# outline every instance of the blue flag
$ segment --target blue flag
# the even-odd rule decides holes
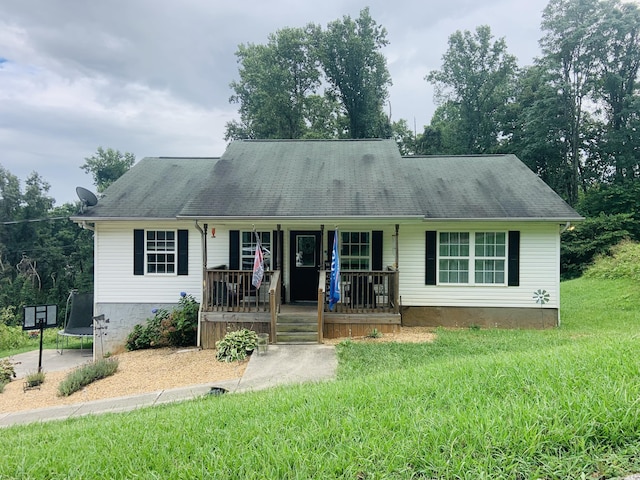
[[[330,277],[329,300],[329,309],[332,310],[334,305],[340,301],[340,270],[339,251],[338,242],[339,238],[338,234],[338,230],[336,227],[334,238]]]

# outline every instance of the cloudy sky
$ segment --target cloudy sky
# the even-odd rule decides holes
[[[302,0],[173,0],[122,0],[100,1],[56,0],[0,1],[0,165],[23,181],[36,170],[51,186],[50,194],[58,204],[76,201],[75,187],[79,185],[95,190],[91,176],[80,169],[85,157],[93,155],[99,145],[133,153],[140,159],[146,156],[220,156],[225,149],[224,124],[237,117],[237,105],[229,104],[230,82],[238,77],[235,52],[239,43],[266,43],[268,34],[285,27],[301,27],[310,22],[323,25],[347,15],[355,19],[366,5],[375,21],[386,28],[389,44],[384,50],[393,82],[390,94],[392,120],[405,119],[420,132],[434,111],[433,88],[423,79],[430,70],[439,69],[449,35],[457,30],[474,30],[478,25],[489,24],[495,37],[505,37],[510,52],[516,56],[521,66],[528,65],[539,52],[541,13],[548,0],[371,0],[365,3],[349,0],[325,0],[321,3]]]

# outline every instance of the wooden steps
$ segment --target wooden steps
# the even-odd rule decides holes
[[[276,344],[307,344],[318,343],[318,323],[316,315],[301,312],[297,313],[279,313],[276,326]]]

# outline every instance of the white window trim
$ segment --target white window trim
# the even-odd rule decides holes
[[[159,277],[177,276],[178,272],[178,233],[177,229],[155,229],[152,228],[144,230],[144,274],[150,276],[161,276]],[[173,267],[173,272],[149,272],[149,266],[148,255],[159,253],[155,251],[148,250],[148,241],[147,236],[148,232],[173,232],[174,236],[174,250],[172,251],[159,252],[162,253],[174,254]]]
[[[263,252],[265,270],[270,270],[271,266],[271,244],[273,240],[273,233],[267,230],[255,232],[248,230],[240,230],[239,237],[239,265],[241,270],[248,271],[252,269],[255,255],[255,248],[256,244],[255,233],[259,235]],[[243,254],[243,236],[247,233],[251,235],[251,252],[248,256]],[[250,258],[250,268],[244,269],[244,260]],[[263,238],[265,233],[269,233],[269,243],[264,243]]]
[[[437,242],[436,247],[436,285],[441,286],[461,286],[466,287],[471,286],[494,287],[506,287],[508,284],[508,262],[509,232],[502,230],[447,230],[437,231],[436,238]],[[503,233],[505,236],[505,255],[493,257],[479,256],[475,256],[476,236],[477,233]],[[440,255],[440,233],[469,233],[469,257],[453,256],[449,257]],[[504,281],[500,283],[476,283],[475,278],[475,260],[501,260],[505,263],[503,273],[504,277]],[[469,281],[465,283],[440,282],[440,259],[455,260],[468,260],[469,264],[468,273],[469,277]]]
[[[372,248],[373,238],[373,234],[371,230],[347,230],[338,232],[338,235],[355,233],[359,234],[364,233],[368,233],[368,249],[369,251],[368,256],[360,255],[362,256],[340,255],[340,262],[341,264],[348,259],[356,258],[361,259],[366,259],[369,266],[367,269],[363,269],[353,270],[341,267],[341,271],[342,270],[346,272],[351,271],[369,271],[373,261],[372,257],[373,255]],[[342,248],[343,243],[341,238],[339,247]],[[361,242],[360,245],[364,245]]]

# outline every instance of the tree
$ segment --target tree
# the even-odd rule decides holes
[[[60,317],[64,316],[64,305],[70,289],[76,288],[91,292],[93,285],[93,240],[91,231],[79,228],[67,219],[77,212],[77,205],[68,204],[53,208],[54,200],[48,194],[49,184],[35,171],[25,180],[25,191],[21,191],[19,179],[0,166],[0,267],[0,311],[16,313],[12,323],[19,323],[21,307],[27,304],[57,304]]]
[[[312,123],[313,108],[318,108],[318,97],[309,97],[319,88],[321,75],[311,48],[307,30],[299,28],[285,28],[269,36],[267,45],[240,45],[236,54],[238,59],[240,80],[229,84],[234,92],[229,101],[240,105],[240,121],[227,122],[225,139],[254,138],[304,138]]]
[[[586,188],[584,167],[585,147],[585,124],[587,117],[585,102],[593,93],[597,76],[597,53],[600,39],[597,35],[600,11],[597,0],[551,0],[543,12],[541,28],[545,33],[540,42],[543,55],[540,61],[548,76],[547,80],[552,90],[557,92],[561,101],[561,116],[564,125],[560,134],[565,147],[564,152],[568,176],[566,180],[567,201],[574,206],[578,198],[579,187]]]
[[[434,84],[436,89],[435,99],[440,108],[444,108],[447,115],[441,115],[449,135],[443,131],[445,148],[451,153],[489,153],[497,148],[502,132],[501,125],[504,111],[512,96],[512,85],[516,75],[517,66],[515,57],[507,53],[507,47],[504,38],[492,42],[493,37],[489,26],[478,26],[474,34],[468,31],[457,31],[449,37],[447,51],[443,56],[443,63],[441,69],[432,71],[426,76],[426,80]]]
[[[320,63],[331,88],[331,93],[340,100],[348,121],[348,133],[351,138],[391,137],[390,122],[382,110],[388,99],[388,88],[392,83],[386,64],[386,59],[380,50],[387,45],[386,30],[375,22],[370,15],[369,9],[365,7],[355,21],[345,15],[342,20],[331,21],[324,32],[316,30],[316,46]]]
[[[570,166],[567,162],[567,144],[564,140],[566,133],[565,113],[563,98],[549,82],[546,70],[540,64],[521,69],[515,87],[514,102],[508,106],[504,127],[504,137],[499,150],[503,152],[517,152],[520,159],[555,191],[566,200],[570,197]]]
[[[635,3],[622,3],[618,0],[608,0],[600,3],[599,21],[596,32],[599,47],[596,52],[599,68],[599,80],[595,86],[595,97],[604,103],[605,120],[606,124],[598,143],[600,153],[604,162],[613,168],[613,181],[620,183],[627,179],[640,178],[640,164],[637,153],[640,149],[640,139],[637,134],[639,124],[640,100],[636,95],[640,57],[640,10]]]
[[[104,149],[100,146],[95,154],[90,157],[85,157],[85,162],[80,168],[86,172],[92,174],[98,192],[103,192],[116,180],[129,170],[135,164],[135,155],[128,152],[122,153],[118,150],[114,150],[110,148]]]

